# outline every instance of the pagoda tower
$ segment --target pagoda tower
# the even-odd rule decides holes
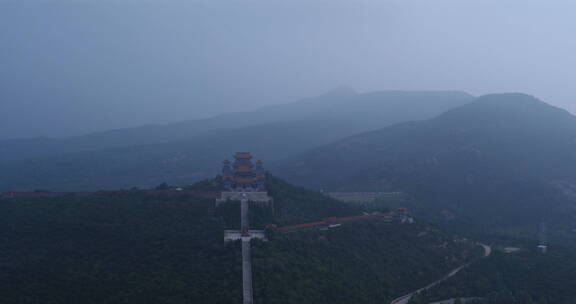
[[[253,165],[252,156],[249,152],[239,152],[234,155],[234,162],[232,163],[226,159],[223,163],[222,173],[224,186],[227,191],[254,192],[265,191],[264,182],[265,184],[265,171],[263,167],[263,163],[260,159]]]
[[[216,205],[229,200],[241,200],[243,195],[247,195],[249,201],[267,204],[272,204],[272,199],[268,194],[265,187],[266,177],[266,171],[263,166],[263,162],[259,160],[254,163],[252,161],[252,155],[248,152],[237,152],[234,156],[234,162],[227,160],[223,161],[222,174],[222,178],[224,189],[221,193],[220,197],[216,201]]]
[[[255,175],[253,171],[253,164],[251,160],[252,158],[251,154],[247,152],[239,152],[234,155],[235,160],[233,164],[234,172],[234,187],[237,191],[239,190],[248,192],[251,191],[255,191],[256,186],[255,181]]]

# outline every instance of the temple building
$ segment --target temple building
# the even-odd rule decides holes
[[[223,163],[222,175],[225,188],[227,191],[244,192],[260,192],[264,191],[265,171],[263,168],[263,162],[259,159],[254,166],[252,162],[252,155],[248,152],[239,152],[234,155],[235,160],[232,165],[227,159]]]
[[[234,155],[234,163],[226,159],[223,163],[222,173],[224,188],[219,199],[215,200],[217,205],[228,200],[241,200],[242,197],[247,197],[249,201],[270,204],[272,203],[272,198],[268,196],[265,186],[266,172],[263,167],[263,163],[260,159],[254,163],[252,161],[252,155],[248,152],[239,152]]]

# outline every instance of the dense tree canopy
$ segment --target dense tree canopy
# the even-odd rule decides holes
[[[238,218],[234,203],[223,209],[215,208],[214,200],[201,198],[188,193],[135,190],[120,192],[103,192],[90,195],[73,195],[6,199],[0,202],[0,292],[3,303],[241,303],[241,276],[240,247],[238,243],[223,244],[223,230],[228,226],[235,226],[227,218]],[[255,301],[261,303],[379,303],[438,277],[471,257],[473,245],[425,224],[403,225],[374,219],[360,222],[350,222],[331,230],[312,229],[287,233],[273,233],[269,242],[255,241],[253,245]],[[358,210],[314,192],[291,186],[270,176],[268,186],[275,200],[275,210],[268,212],[265,208],[255,213],[261,225],[270,219],[279,224],[301,223],[326,217],[355,214]],[[217,183],[208,181],[190,188],[203,191],[217,188]]]

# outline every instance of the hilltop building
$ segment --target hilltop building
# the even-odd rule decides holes
[[[245,194],[248,201],[263,203],[271,203],[272,199],[269,197],[265,187],[265,179],[266,172],[263,166],[263,162],[259,160],[254,164],[252,161],[252,155],[248,152],[239,152],[234,155],[234,161],[233,163],[228,160],[224,160],[222,171],[224,190],[221,194],[221,196],[216,202],[217,205],[227,200],[241,200]]]
[[[231,165],[230,161],[226,160],[223,163],[223,167],[222,172],[224,184],[227,191],[248,192],[258,192],[265,191],[264,183],[265,181],[265,171],[263,168],[263,162],[259,159],[254,166],[251,160],[253,156],[247,152],[239,152],[234,155],[235,160],[233,164]]]

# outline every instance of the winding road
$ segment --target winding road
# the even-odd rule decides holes
[[[471,265],[473,263],[470,263],[460,266],[452,271],[442,278],[424,287],[405,295],[395,299],[389,303],[392,304],[407,304],[411,299],[415,295],[423,291],[425,291],[443,282],[451,277],[455,275],[463,269]],[[492,248],[489,246],[478,242],[478,245],[483,247],[484,251],[484,255],[483,258],[490,256],[492,252]]]

